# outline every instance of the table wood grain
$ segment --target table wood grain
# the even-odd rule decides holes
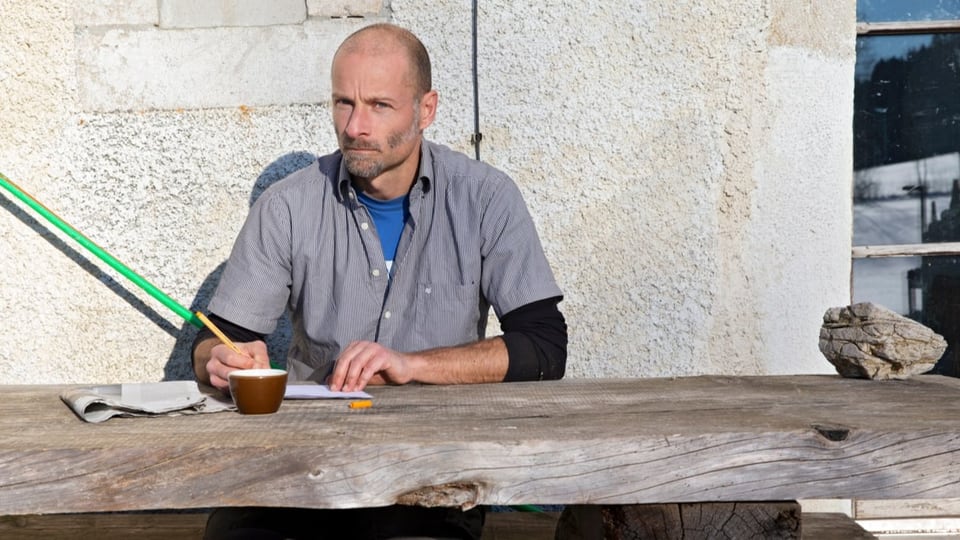
[[[0,515],[194,508],[252,505],[342,508],[400,503],[429,505],[610,504],[791,500],[811,498],[924,499],[960,498],[960,380],[927,374],[905,381],[856,380],[827,375],[739,377],[719,376],[633,379],[574,379],[552,382],[451,386],[372,387],[373,408],[350,410],[343,400],[285,401],[278,414],[248,417],[234,412],[158,418],[113,418],[99,425],[82,422],[58,397],[64,386],[0,385]]]

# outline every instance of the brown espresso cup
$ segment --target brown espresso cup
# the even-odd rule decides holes
[[[232,371],[228,376],[230,392],[239,412],[243,414],[268,414],[276,412],[280,408],[285,392],[287,377],[287,372],[279,369],[248,369]]]

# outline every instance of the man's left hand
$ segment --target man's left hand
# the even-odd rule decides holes
[[[411,356],[385,347],[378,343],[367,341],[356,341],[347,346],[338,357],[333,371],[327,381],[331,390],[349,392],[362,390],[369,384],[405,384],[413,380],[411,361]]]

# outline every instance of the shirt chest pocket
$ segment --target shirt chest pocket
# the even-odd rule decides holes
[[[478,327],[480,304],[480,296],[479,287],[475,284],[443,284],[422,282],[418,284],[417,305],[417,332],[422,335],[426,343],[431,347],[456,345],[475,340],[479,338]]]

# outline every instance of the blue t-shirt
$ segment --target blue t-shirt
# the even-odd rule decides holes
[[[407,195],[386,201],[371,198],[362,192],[358,192],[358,197],[361,202],[368,210],[374,221],[387,267],[391,271],[396,252],[404,225],[409,213],[409,196]]]

